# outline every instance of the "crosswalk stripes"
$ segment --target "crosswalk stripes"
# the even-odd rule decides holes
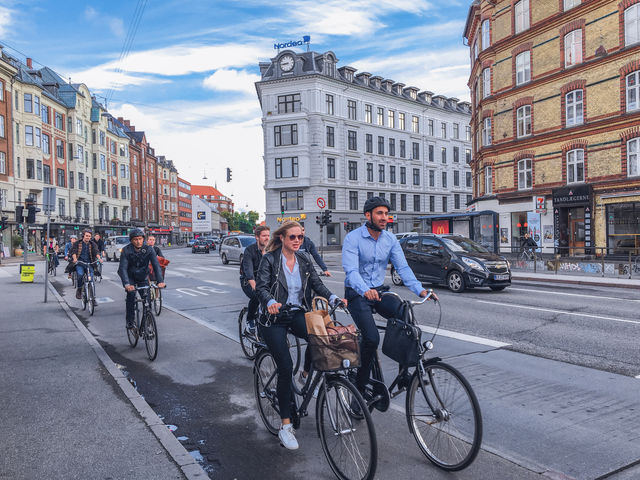
[[[11,274],[9,270],[5,268],[0,268],[0,278],[7,278],[11,276]]]

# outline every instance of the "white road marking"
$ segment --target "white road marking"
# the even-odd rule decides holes
[[[169,276],[170,277],[174,276],[175,277],[186,277],[186,275],[182,273],[178,272],[174,269],[172,269],[167,271],[165,277]]]
[[[602,299],[613,300],[618,300],[628,302],[640,302],[640,299],[630,299],[615,297],[610,297],[595,295],[577,294],[573,293],[559,292],[552,291],[531,289],[514,287],[509,287],[509,290],[524,291],[529,292],[544,293],[545,295],[549,294],[569,296],[580,297],[584,297],[598,300]]]
[[[190,289],[191,288],[176,288],[175,290],[181,293],[191,296],[195,296],[202,295],[206,296],[209,294],[207,293],[202,291]]]
[[[98,304],[111,303],[115,301],[110,297],[98,297],[97,296],[96,301]]]
[[[637,379],[640,379],[640,375],[638,375],[634,377]]]
[[[214,267],[198,266],[194,266],[193,269],[196,269],[206,271],[219,272],[222,270],[218,267]]]
[[[218,268],[229,270],[239,271],[239,265],[237,266],[230,266],[220,265],[222,266],[218,266]]]
[[[197,286],[196,288],[199,290],[205,291],[218,294],[223,294],[228,293],[227,291],[218,289],[214,287],[208,286]]]
[[[203,281],[216,285],[223,286],[228,286],[229,284],[227,283],[210,280],[203,279]]]
[[[437,332],[437,336],[442,336],[467,342],[479,344],[496,348],[501,348],[509,346],[511,344],[485,338],[442,329],[436,329],[431,327],[420,325],[420,329],[424,332],[433,334]]]
[[[0,268],[0,278],[6,278],[11,277],[11,273],[7,270],[9,269],[2,268],[1,270]]]
[[[613,321],[618,322],[636,324],[640,325],[640,321],[611,317],[575,312],[566,311],[562,310],[550,309],[505,303],[480,300],[475,300],[480,303],[496,305],[511,308],[515,308],[539,311],[544,312],[564,314],[569,315],[590,318]]]

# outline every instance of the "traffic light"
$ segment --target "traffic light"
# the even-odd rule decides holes
[[[36,222],[36,213],[42,211],[34,205],[29,205],[28,208],[27,222],[28,224],[32,224]]]
[[[0,219],[0,231],[4,230],[6,227],[7,226],[6,223],[8,219],[8,217],[4,216],[3,215]]]
[[[283,217],[285,213],[285,209],[284,205],[281,205],[281,214]]]
[[[331,223],[331,216],[332,212],[329,210],[325,210],[324,212],[324,216],[323,220],[325,225],[327,225]]]
[[[226,181],[229,182],[232,180],[232,171],[228,166],[226,169]]]
[[[317,215],[316,218],[316,223],[320,225],[321,223],[322,225],[322,221],[321,216]]]
[[[23,219],[23,213],[24,207],[20,205],[15,207],[15,212],[16,222],[18,223],[22,223]]]

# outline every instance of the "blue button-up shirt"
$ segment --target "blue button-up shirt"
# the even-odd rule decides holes
[[[366,226],[362,225],[361,227],[349,233],[345,238],[342,250],[342,265],[346,274],[345,286],[353,288],[358,294],[363,295],[369,289],[383,285],[387,266],[390,261],[406,286],[418,296],[424,289],[407,263],[400,245],[395,235],[385,230],[381,232],[377,240],[373,239]]]

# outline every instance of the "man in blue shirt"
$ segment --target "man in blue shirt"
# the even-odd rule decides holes
[[[369,380],[369,376],[374,356],[380,341],[380,336],[373,317],[373,309],[386,318],[402,318],[401,301],[393,296],[380,296],[376,287],[383,287],[387,266],[390,261],[406,286],[418,296],[425,297],[427,293],[408,265],[396,236],[386,230],[390,205],[386,199],[379,197],[371,197],[364,204],[365,224],[349,233],[345,238],[342,253],[342,262],[345,273],[345,297],[348,301],[350,313],[362,334],[361,355],[361,367],[358,371],[355,384],[362,393]]]

